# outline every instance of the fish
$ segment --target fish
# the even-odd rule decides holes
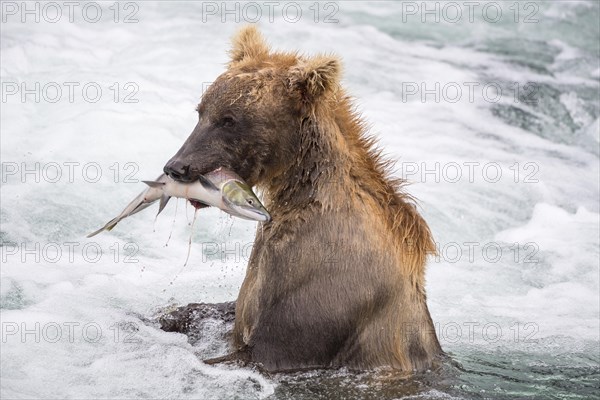
[[[247,183],[240,177],[232,171],[222,168],[220,168],[205,176],[212,182],[216,184],[222,194],[221,199],[222,203],[216,206],[221,209],[232,215],[240,218],[262,222],[269,222],[271,218],[270,214],[254,193]]]
[[[120,221],[145,209],[164,196],[164,192],[157,188],[148,188],[142,192],[131,201],[119,215],[112,219],[99,229],[87,235],[88,239],[104,231],[111,231]],[[167,176],[163,172],[155,181],[162,181],[166,180]],[[165,203],[162,207],[159,212],[164,208]]]
[[[174,180],[165,174],[161,174],[155,181],[142,181],[149,187],[132,200],[119,215],[112,219],[99,229],[86,236],[90,238],[104,231],[110,231],[122,220],[145,209],[155,202],[160,200],[158,215],[162,212],[171,197],[184,198],[189,200],[196,209],[205,206],[215,206],[231,215],[246,219],[265,222],[271,220],[271,216],[250,188],[238,175],[231,171],[220,168],[201,177],[193,183],[182,183]]]
[[[162,189],[167,202],[170,197],[187,198],[195,208],[200,208],[204,205],[209,206],[214,206],[234,216],[245,219],[263,222],[267,222],[271,220],[270,214],[244,180],[232,171],[220,168],[203,176],[204,180],[198,183],[190,184],[181,183],[169,178],[157,181],[142,181],[154,189]]]

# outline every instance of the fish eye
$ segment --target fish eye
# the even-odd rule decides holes
[[[254,203],[253,199],[249,199],[251,198],[247,199],[247,202],[249,205],[253,205]]]

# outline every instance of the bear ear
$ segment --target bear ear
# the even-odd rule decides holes
[[[269,53],[269,48],[258,29],[257,29],[255,25],[247,25],[239,30],[232,39],[232,47],[229,53],[231,57],[231,63],[239,62],[246,58],[254,58],[258,59],[267,57]]]
[[[333,92],[338,86],[341,73],[341,66],[340,62],[335,56],[322,56],[314,57],[301,62],[291,70],[292,75],[290,80],[293,86],[300,90],[305,100],[312,101],[325,94]]]

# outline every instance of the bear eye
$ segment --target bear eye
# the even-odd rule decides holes
[[[235,126],[236,121],[231,117],[223,117],[220,122],[221,122],[221,126],[228,128]]]

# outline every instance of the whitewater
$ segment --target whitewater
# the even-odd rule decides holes
[[[481,2],[471,16],[463,2],[437,2],[439,10],[427,15],[419,2],[334,2],[258,4],[227,13],[221,2],[79,2],[70,19],[66,6],[43,8],[44,3],[4,2],[2,6],[0,79],[2,83],[0,154],[2,165],[0,249],[1,397],[8,399],[49,398],[329,399],[395,398],[444,399],[593,398],[600,388],[600,97],[600,4],[595,1]],[[335,53],[343,59],[343,82],[387,158],[397,161],[393,173],[411,183],[405,189],[414,196],[434,235],[440,255],[430,258],[426,275],[428,302],[440,343],[456,363],[416,378],[374,382],[368,377],[348,371],[320,371],[284,376],[267,376],[249,368],[204,365],[201,360],[225,352],[221,325],[207,325],[199,341],[159,330],[159,315],[192,302],[235,301],[252,247],[256,223],[231,217],[215,209],[199,210],[193,228],[194,208],[175,198],[155,221],[156,206],[119,223],[112,231],[87,240],[85,236],[116,215],[145,185],[140,181],[155,179],[195,126],[201,92],[225,69],[230,36],[245,22],[256,22],[273,48],[308,53]],[[188,264],[184,267],[190,235],[193,243]],[[33,14],[21,14],[26,3]]]

